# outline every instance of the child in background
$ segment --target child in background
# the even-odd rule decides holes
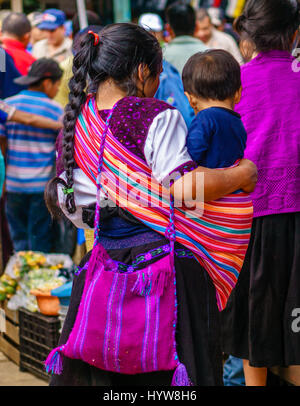
[[[239,64],[231,54],[223,50],[209,50],[192,56],[185,65],[182,75],[185,93],[196,115],[191,124],[187,138],[187,145],[188,151],[194,161],[209,168],[223,168],[232,166],[238,160],[243,158],[246,144],[247,135],[239,114],[234,111],[234,107],[241,99],[241,76]]]
[[[14,122],[8,122],[0,125],[0,137],[7,137],[6,199],[6,214],[15,251],[29,250],[50,252],[52,245],[52,221],[44,201],[44,189],[47,182],[52,176],[55,162],[55,143],[58,130],[37,128],[30,125],[21,124]],[[61,107],[51,99],[56,96],[62,73],[57,62],[48,58],[43,58],[33,63],[27,75],[17,78],[14,82],[29,87],[17,95],[5,100],[7,104],[27,113],[34,114],[58,121],[62,115],[63,111]]]

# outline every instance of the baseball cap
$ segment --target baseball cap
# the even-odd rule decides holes
[[[58,64],[55,60],[48,58],[40,58],[33,63],[30,68],[27,75],[19,77],[14,80],[15,83],[21,85],[32,85],[38,82],[43,79],[51,78],[55,78],[59,79],[62,75],[63,71],[60,68]]]
[[[138,21],[138,24],[148,31],[152,31],[156,32],[163,31],[164,25],[162,20],[160,16],[156,14],[152,13],[146,13],[141,15]]]
[[[211,21],[211,23],[215,26],[220,26],[224,17],[223,11],[219,8],[213,7],[211,7],[207,9],[207,13],[209,14]]]
[[[64,12],[60,10],[56,9],[47,9],[43,14],[43,19],[42,21],[37,27],[42,30],[54,30],[63,25],[65,25],[64,24],[66,20],[66,16]]]

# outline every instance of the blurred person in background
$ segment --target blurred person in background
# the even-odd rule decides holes
[[[39,12],[33,12],[29,14],[28,14],[27,18],[28,18],[31,24],[31,31],[30,42],[27,48],[28,52],[32,52],[33,46],[37,42],[47,38],[47,34],[46,31],[40,29],[38,26],[43,20],[43,13]]]
[[[26,50],[30,40],[31,30],[31,25],[29,20],[25,14],[12,12],[5,17],[2,23],[1,31],[1,41],[3,49],[10,55],[13,60],[13,63],[18,72],[22,75],[26,75],[29,68],[35,60]]]
[[[175,67],[165,60],[163,60],[163,70],[160,76],[160,84],[155,96],[155,98],[166,102],[176,108],[180,111],[185,121],[187,126],[189,126],[194,116],[194,111],[190,106],[187,98],[184,93],[183,85],[180,74]],[[160,39],[163,38],[163,22],[159,15],[151,13],[141,14],[138,24],[156,37],[161,44]]]
[[[157,39],[162,46],[164,45],[164,25],[163,21],[159,15],[158,14],[150,13],[146,13],[141,15],[138,21],[138,24],[148,31],[152,33]]]
[[[28,250],[51,252],[53,240],[52,233],[52,221],[44,201],[43,194],[46,183],[52,176],[55,160],[55,141],[58,134],[57,130],[37,128],[30,125],[9,122],[0,125],[0,138],[5,137],[7,141],[6,198],[6,212],[9,228],[15,251]],[[8,105],[31,114],[36,114],[59,121],[63,113],[61,107],[52,100],[57,91],[62,72],[55,60],[43,58],[34,62],[27,75],[15,79],[17,83],[29,87],[17,95],[5,100]]]
[[[236,42],[238,44],[240,39],[238,34],[234,30],[232,24],[228,22],[228,21],[222,8],[213,7],[209,7],[207,11],[211,19],[211,21],[214,27],[218,30],[222,32],[224,32],[232,36],[233,38]]]
[[[9,121],[12,121],[23,124],[43,128],[47,128],[55,130],[59,130],[63,127],[61,121],[57,121],[41,116],[25,112],[7,104],[0,99],[0,124],[4,124]],[[5,175],[5,171],[4,158],[2,154],[1,147],[0,150],[0,199],[2,194],[3,186]]]
[[[218,49],[222,49],[227,51],[232,54],[239,63],[243,65],[244,61],[240,52],[237,44],[235,40],[228,34],[224,32],[217,30],[214,26],[211,18],[207,10],[203,8],[196,11],[197,18],[195,32],[195,36],[208,46],[208,48]]]
[[[194,9],[183,1],[178,1],[167,8],[166,13],[167,24],[166,28],[172,38],[171,42],[167,44],[164,50],[164,58],[176,68],[181,75],[184,66],[188,59],[197,52],[201,52],[209,48],[199,39],[194,37],[194,35],[196,24],[196,15]]]
[[[64,26],[66,19],[65,13],[63,11],[56,9],[47,9],[43,14],[43,19],[41,23],[36,26],[40,29],[46,32],[47,38],[40,41],[34,44],[32,54],[37,58],[47,57],[51,58],[55,60],[59,63],[66,59],[71,55],[72,41],[71,39],[65,36],[65,26]]]
[[[77,12],[74,16],[72,20],[72,33],[73,41],[72,54],[60,64],[60,68],[63,70],[63,74],[59,90],[55,98],[55,100],[59,103],[64,107],[66,106],[69,100],[69,81],[73,75],[72,70],[73,60],[73,56],[76,48],[80,47],[80,39],[81,33],[85,33],[90,30],[98,33],[101,29],[102,20],[99,15],[93,12],[88,10],[87,15],[88,27],[81,31],[80,30],[79,18]]]

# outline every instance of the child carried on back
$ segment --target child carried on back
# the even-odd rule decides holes
[[[210,168],[223,168],[232,166],[238,160],[243,158],[247,135],[239,114],[234,111],[234,107],[241,99],[241,77],[240,66],[228,52],[221,50],[209,50],[192,56],[185,65],[182,75],[185,93],[196,115],[191,124],[187,138],[187,147],[192,159],[200,165]]]

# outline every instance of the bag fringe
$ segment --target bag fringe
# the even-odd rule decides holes
[[[155,270],[151,270],[154,264],[147,267],[144,272],[139,272],[137,278],[136,282],[131,291],[133,293],[135,293],[141,296],[146,296],[152,294],[157,295],[159,298],[163,295],[165,287],[168,285],[170,277],[172,276],[171,270],[161,269]]]
[[[191,386],[191,382],[188,375],[186,368],[182,363],[180,363],[175,370],[172,381],[171,386]]]
[[[55,374],[59,375],[61,374],[63,369],[62,360],[62,353],[63,347],[58,347],[54,349],[53,349],[48,356],[45,362],[45,369],[47,373]]]

